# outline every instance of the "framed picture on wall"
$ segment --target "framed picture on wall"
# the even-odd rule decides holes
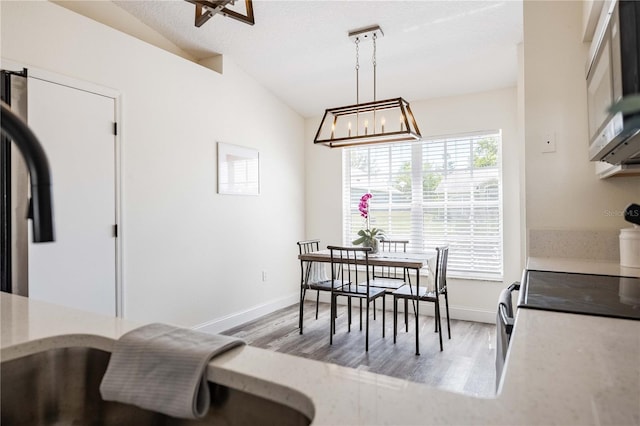
[[[217,145],[218,167],[218,194],[246,195],[259,195],[260,189],[259,156],[259,152],[255,149],[234,145],[218,142]]]

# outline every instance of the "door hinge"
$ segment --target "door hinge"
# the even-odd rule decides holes
[[[118,131],[117,122],[114,122],[113,125],[113,133],[114,135],[118,135]]]
[[[118,237],[118,226],[119,225],[115,224],[113,226],[113,237],[116,238]]]

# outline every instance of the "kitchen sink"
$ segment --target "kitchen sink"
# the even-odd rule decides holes
[[[53,349],[1,363],[0,398],[0,416],[2,425],[197,425],[309,425],[311,420],[301,412],[282,404],[246,392],[220,385],[209,383],[211,394],[211,407],[206,417],[199,420],[178,419],[123,403],[102,401],[99,386],[108,364],[110,353],[101,350],[83,347],[68,348]]]

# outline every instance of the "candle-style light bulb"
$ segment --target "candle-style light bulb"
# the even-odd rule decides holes
[[[400,131],[404,131],[404,124],[405,120],[404,119],[404,115],[401,114],[400,119],[399,117],[400,123]]]
[[[383,116],[381,119],[381,132],[384,133],[385,133],[385,119]]]
[[[332,125],[331,131],[331,135],[330,138],[333,139],[334,139],[335,125],[335,121]]]
[[[351,137],[352,125],[352,123],[350,122],[348,122],[348,136]]]
[[[365,120],[364,125],[365,127],[364,130],[366,136],[368,133],[368,120]]]

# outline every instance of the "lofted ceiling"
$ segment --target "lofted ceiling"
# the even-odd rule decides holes
[[[181,0],[161,1],[125,0],[113,2],[199,60],[219,54],[229,57],[241,68],[305,118],[320,115],[326,108],[352,104],[356,102],[355,63],[355,44],[347,37],[348,31],[378,24],[385,34],[377,43],[377,99],[383,99],[401,96],[410,101],[496,89],[515,85],[517,77],[517,44],[522,42],[522,0],[491,1],[477,0],[406,1],[254,0],[255,25],[251,26],[223,16],[214,16],[200,28],[194,26],[195,5]],[[360,102],[373,100],[372,42],[364,42],[360,48]]]

